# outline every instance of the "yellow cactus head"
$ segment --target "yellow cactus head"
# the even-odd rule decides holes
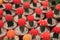
[[[0,0],[0,5],[2,5],[3,1],[4,0]]]
[[[31,40],[31,36],[29,34],[25,34],[23,37],[23,40]]]

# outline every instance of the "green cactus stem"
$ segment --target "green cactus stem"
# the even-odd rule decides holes
[[[0,27],[0,29],[0,35],[2,32]]]
[[[22,15],[18,15],[18,18],[22,18]]]
[[[24,28],[26,27],[22,26],[24,27],[20,27],[20,31],[23,33],[24,32]]]
[[[25,2],[28,0],[23,0]]]
[[[32,28],[34,24],[34,22],[29,22],[29,24]]]
[[[56,15],[59,15],[59,10],[57,10],[55,9],[54,11]]]
[[[13,27],[14,26],[14,22],[13,21],[9,21],[8,23],[7,21],[8,27]]]
[[[54,33],[53,36],[53,38],[57,38],[58,40],[59,34],[55,33]]]
[[[15,4],[15,8],[17,8],[21,6],[19,4]]]
[[[25,9],[25,12],[28,13],[29,13],[29,9]]]
[[[6,12],[6,14],[12,14],[10,10],[5,10]]]
[[[43,32],[45,31],[45,27],[44,26],[40,26],[40,31]]]
[[[36,14],[37,15],[35,16],[40,18],[40,15]]]
[[[8,40],[14,40],[14,38],[10,39],[9,37]]]
[[[48,23],[52,25],[52,20],[53,19],[49,18],[47,19]]]

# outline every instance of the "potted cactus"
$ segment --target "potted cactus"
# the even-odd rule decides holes
[[[48,26],[52,26],[51,27],[56,25],[56,20],[52,17],[54,17],[54,13],[53,10],[49,10],[46,14],[47,19],[46,19],[48,23]]]
[[[35,15],[35,20],[43,19],[44,17],[44,15],[42,13],[42,9],[40,8],[36,8],[35,10],[34,17]]]
[[[50,37],[50,33],[49,32],[45,32],[40,35],[41,36],[41,40],[51,40]]]
[[[4,38],[4,40],[19,40],[19,39],[18,35],[17,37],[14,30],[11,30],[7,31],[7,34]]]
[[[31,5],[29,6],[33,9],[37,8],[35,7],[40,7],[40,3],[38,3],[38,0],[31,0]]]
[[[5,28],[9,30],[10,29],[14,29],[15,28],[17,24],[13,21],[13,16],[9,14],[5,16],[6,21],[5,24]]]
[[[37,34],[38,36],[38,30],[34,29],[32,29],[29,31],[29,35],[30,33],[32,38],[31,40],[37,40],[38,39]]]
[[[23,6],[25,13],[24,15],[28,15],[32,13],[34,12],[32,11],[34,10],[30,9],[30,2],[25,2],[24,1]]]
[[[20,7],[21,5],[21,0],[13,0],[14,5],[13,6],[14,11],[15,9]]]
[[[18,26],[15,30],[17,35],[25,35],[28,31],[28,29],[26,27],[26,20],[23,18],[22,18],[18,20]]]
[[[60,27],[57,26],[52,29],[53,35],[53,39],[58,39],[59,37],[60,31]]]
[[[27,28],[31,29],[32,28],[36,28],[37,27],[37,23],[34,19],[34,16],[32,15],[28,15],[27,18],[28,22],[27,20]]]
[[[48,30],[46,30],[47,28],[47,24],[49,23],[45,20],[39,20],[38,23],[40,27],[39,26],[40,29],[38,30],[42,32],[41,33]]]
[[[12,10],[11,12],[12,8],[12,4],[8,3],[7,3],[3,6],[5,6],[5,13],[6,11],[5,16],[7,14],[11,14],[12,16]]]
[[[48,5],[49,7],[48,3],[50,2],[46,1],[42,1],[41,3],[43,7],[43,10],[48,10]]]
[[[54,18],[56,18],[59,22],[60,20],[59,21],[60,16],[60,4],[57,4],[55,7],[54,13],[55,12]]]
[[[23,16],[24,12],[24,9],[22,7],[18,7],[20,8],[17,8],[15,14],[16,12],[16,16],[14,16],[14,21],[17,22],[18,22],[18,19],[23,18],[25,18],[24,14]]]

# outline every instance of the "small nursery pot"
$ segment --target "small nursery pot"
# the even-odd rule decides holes
[[[40,3],[35,4],[31,3],[30,6],[33,10],[34,9],[41,6]],[[37,6],[32,6],[35,5]]]
[[[28,11],[27,13],[25,9],[24,15],[29,15],[33,13],[33,10],[29,8],[28,9],[29,13]]]
[[[45,10],[43,6],[41,6],[41,8],[43,11],[41,12],[45,13],[49,10],[51,9],[49,8],[48,6]]]
[[[43,19],[44,17],[44,15],[42,14],[39,15],[35,13],[33,14],[35,18],[35,20]]]
[[[4,27],[5,28],[9,30],[12,29],[13,29],[18,25],[14,22],[13,21],[13,26],[12,26],[7,22],[5,22]],[[9,25],[11,26],[8,26]]]
[[[57,21],[56,20],[52,18],[51,20],[49,19],[44,19],[48,22],[48,26],[50,26],[51,27],[56,25],[57,23]],[[50,21],[49,22],[49,20],[50,20]]]
[[[48,31],[49,32],[47,28],[45,27],[46,28],[42,30],[42,28],[40,26],[36,28],[39,32],[40,33],[42,33]]]
[[[25,30],[21,31],[22,28],[18,26],[18,27],[15,28],[16,35],[26,35],[24,34],[28,33],[28,28],[24,27],[23,29]]]
[[[27,25],[26,23],[27,28],[31,29],[32,28],[36,28],[37,26],[37,22],[36,21],[30,22],[27,21]]]

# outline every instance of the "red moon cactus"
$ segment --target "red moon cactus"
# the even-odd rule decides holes
[[[45,26],[49,23],[47,21],[43,20],[39,20],[38,23],[40,26]]]
[[[27,19],[29,22],[33,22],[34,20],[34,16],[33,15],[29,15],[28,14]]]
[[[46,15],[47,18],[53,18],[54,16],[54,12],[51,10],[47,12]]]
[[[40,8],[36,8],[35,10],[36,14],[40,15],[42,13],[42,9]]]
[[[18,15],[22,15],[24,13],[24,9],[21,7],[20,7],[16,9],[16,14]]]
[[[34,29],[32,29],[28,32],[33,36],[36,36],[38,34],[38,30]]]
[[[7,10],[11,10],[12,8],[12,4],[8,3],[6,5],[5,3],[5,7]]]
[[[22,18],[18,20],[18,25],[22,27],[23,26],[25,26],[26,22],[27,21],[23,18]]]
[[[23,4],[24,8],[29,8],[30,7],[30,3],[28,2],[26,2]]]
[[[60,4],[57,4],[56,6],[56,10],[60,10]]]
[[[13,20],[13,16],[11,15],[6,15],[5,19],[7,20],[5,21],[12,21]]]

